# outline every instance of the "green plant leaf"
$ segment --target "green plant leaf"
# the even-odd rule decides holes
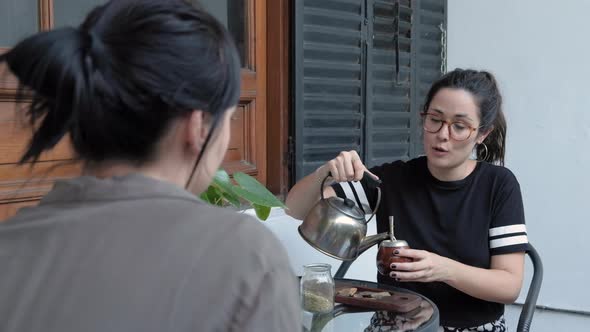
[[[208,197],[207,191],[204,192],[199,195],[200,199],[210,204],[211,204],[211,202]]]
[[[223,205],[223,199],[222,194],[218,189],[213,186],[209,186],[206,191],[201,194],[201,198],[204,198],[205,201],[211,204],[221,206]]]
[[[269,217],[272,207],[278,207],[285,208],[287,207],[259,182],[254,178],[246,174],[240,172],[233,174],[236,186],[225,170],[221,169],[216,172],[212,182],[205,192],[200,195],[203,200],[211,204],[222,206],[226,206],[228,203],[239,208],[243,208],[242,202],[247,202],[253,207],[258,218],[265,221]]]
[[[230,178],[228,174],[225,170],[221,169],[219,169],[216,173],[214,177],[214,182],[216,182],[220,184],[227,184],[228,186],[232,186],[232,183]]]
[[[226,187],[219,186],[218,184],[214,183],[212,183],[209,188],[213,188],[219,195],[224,202],[227,202],[235,206],[240,208],[241,204],[239,197],[233,190]]]
[[[256,204],[252,204],[253,207],[256,213],[256,215],[259,219],[264,221],[265,220],[269,217],[271,211],[271,207],[267,206],[263,206]]]
[[[224,199],[231,204],[239,208],[241,205],[238,195],[234,191],[235,186],[233,184],[227,172],[222,169],[217,171],[212,183],[210,186],[216,188]]]
[[[235,180],[239,186],[234,186],[234,192],[251,203],[269,207],[280,207],[285,208],[286,206],[278,199],[265,187],[254,178],[244,173],[238,172],[233,175]]]
[[[240,208],[242,205],[238,196],[233,192],[222,191],[221,195],[225,201],[238,208]]]

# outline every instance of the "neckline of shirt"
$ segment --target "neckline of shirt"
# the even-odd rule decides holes
[[[428,182],[438,188],[450,190],[459,189],[465,186],[470,183],[477,173],[479,173],[482,167],[483,163],[479,161],[476,162],[476,165],[472,172],[464,178],[459,180],[451,181],[443,181],[438,179],[432,174],[428,168],[427,163],[427,158],[423,156],[423,169],[427,176]]]
[[[41,204],[56,202],[105,200],[108,201],[115,200],[138,199],[155,196],[166,197],[173,197],[193,200],[198,202],[198,198],[185,190],[175,185],[137,173],[133,173],[122,176],[117,176],[109,178],[99,178],[92,176],[85,175],[70,179],[62,180],[56,182],[52,190],[42,199]]]

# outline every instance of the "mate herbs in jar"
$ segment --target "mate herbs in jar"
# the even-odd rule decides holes
[[[302,306],[305,311],[315,313],[327,313],[332,311],[334,307],[335,284],[331,274],[331,265],[317,263],[315,264],[309,264],[304,266],[304,273],[300,282],[300,290]]]

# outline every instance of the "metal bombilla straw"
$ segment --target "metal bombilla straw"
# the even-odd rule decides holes
[[[396,239],[394,233],[394,216],[389,216],[389,231],[390,239],[392,242],[396,241]]]

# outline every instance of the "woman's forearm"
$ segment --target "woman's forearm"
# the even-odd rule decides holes
[[[288,208],[287,214],[297,219],[303,219],[320,198],[320,192],[323,179],[330,174],[333,181],[339,182],[354,181],[358,181],[362,179],[364,173],[367,169],[356,151],[342,151],[338,156],[320,167],[313,173],[305,177],[296,184],[289,192],[286,200],[286,204]],[[335,196],[336,194],[332,187],[326,186],[324,189],[324,196],[327,197]]]
[[[319,168],[319,169],[305,177],[301,180],[290,190],[286,199],[286,204],[288,208],[286,213],[294,218],[302,220],[306,216],[308,212],[320,198],[321,181],[329,172],[324,170],[328,167],[323,166]]]
[[[453,260],[449,260],[449,274],[448,279],[444,281],[451,286],[471,296],[488,301],[508,304],[514,302],[519,295],[522,283],[522,273],[514,272],[504,269],[500,269],[496,268],[486,269],[469,266]]]

